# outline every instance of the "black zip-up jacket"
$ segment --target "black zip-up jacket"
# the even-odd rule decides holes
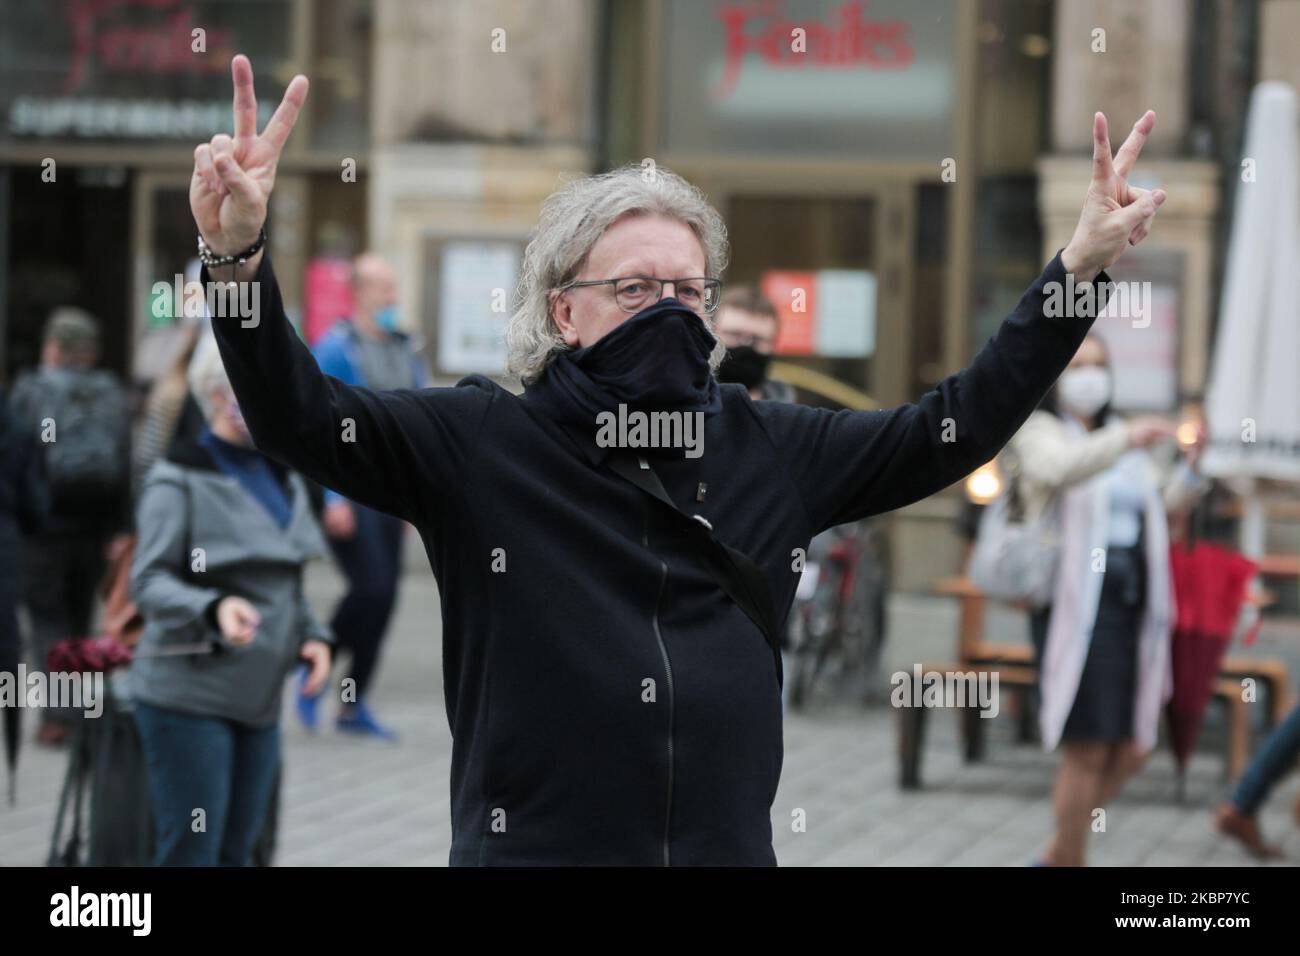
[[[444,698],[454,739],[451,773],[452,864],[774,865],[770,814],[782,764],[782,709],[773,655],[757,626],[720,591],[689,550],[682,518],[600,464],[606,450],[576,442],[527,401],[476,375],[451,388],[374,392],[325,377],[286,319],[268,256],[259,269],[261,321],[252,329],[233,319],[213,321],[231,383],[259,449],[349,498],[408,520],[420,531],[442,594]],[[655,467],[676,504],[708,519],[719,538],[751,556],[764,572],[781,620],[785,620],[798,582],[796,551],[826,527],[901,507],[941,490],[993,457],[1025,420],[1078,348],[1092,320],[1044,316],[1045,282],[1066,282],[1058,255],[968,367],[914,403],[885,411],[838,411],[750,399],[742,386],[722,386],[722,411],[706,423],[703,457],[655,459]]]

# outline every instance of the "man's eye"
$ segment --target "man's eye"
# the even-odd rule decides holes
[[[646,290],[646,286],[641,283],[629,283],[623,287],[622,291],[626,294],[635,295],[643,294]]]
[[[689,286],[686,286],[681,289],[680,296],[694,299],[698,299],[701,294],[700,290]]]

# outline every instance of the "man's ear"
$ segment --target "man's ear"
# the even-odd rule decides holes
[[[572,310],[568,299],[562,291],[552,290],[549,294],[549,312],[551,320],[566,344],[572,348],[577,347],[579,343],[578,331],[572,317]]]

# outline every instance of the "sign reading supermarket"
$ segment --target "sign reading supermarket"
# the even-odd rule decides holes
[[[57,3],[7,3],[0,6],[0,137],[118,141],[207,138],[219,131],[230,131],[229,61],[236,50],[249,54],[266,78],[266,89],[259,89],[259,126],[267,121],[279,98],[275,83],[291,74],[289,55],[291,3],[287,0],[63,0]]]

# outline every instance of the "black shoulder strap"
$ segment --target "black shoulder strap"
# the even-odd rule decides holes
[[[676,505],[666,491],[657,474],[644,459],[615,451],[608,459],[610,469],[652,497],[666,505],[688,522],[695,532],[690,539],[696,544],[696,553],[717,585],[759,628],[773,653],[779,686],[783,685],[783,671],[779,623],[766,580],[761,570],[748,556],[718,539],[713,533],[712,525],[701,516],[688,514]]]

